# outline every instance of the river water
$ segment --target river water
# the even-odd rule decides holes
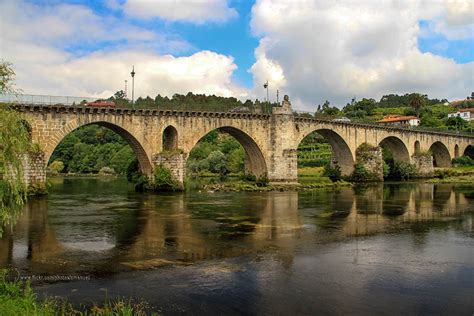
[[[14,229],[6,232],[0,241],[0,267],[12,267],[21,279],[29,279],[40,298],[46,295],[66,297],[75,305],[100,302],[105,298],[127,297],[146,301],[149,309],[167,314],[325,314],[443,314],[472,315],[474,311],[474,185],[462,186],[420,183],[386,183],[365,187],[326,189],[304,192],[193,193],[160,195],[136,193],[126,180],[118,178],[53,178],[49,196],[30,199],[23,215]]]

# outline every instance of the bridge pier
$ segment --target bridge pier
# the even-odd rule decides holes
[[[47,163],[45,160],[45,156],[43,152],[34,152],[36,153],[29,152],[23,156],[22,160],[23,174],[23,181],[29,192],[40,193],[44,193],[46,190],[46,173]]]
[[[268,180],[272,183],[278,182],[293,183],[298,182],[297,169],[297,151],[294,140],[297,132],[295,127],[291,104],[289,101],[288,96],[285,95],[284,100],[281,107],[273,107],[272,110],[270,134],[270,146],[268,172]]]
[[[165,151],[155,155],[152,160],[154,166],[162,165],[170,170],[175,179],[180,184],[183,189],[184,187],[184,181],[186,173],[186,155],[182,153],[178,153],[168,152]]]
[[[429,177],[433,175],[434,171],[433,157],[430,155],[417,155],[415,154],[412,158],[412,163],[416,166],[418,173],[420,177]]]

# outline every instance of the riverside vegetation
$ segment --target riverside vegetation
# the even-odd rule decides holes
[[[122,316],[143,315],[148,315],[145,303],[136,303],[119,299],[113,300],[106,299],[102,305],[94,305],[90,307],[83,307],[79,309],[74,308],[67,300],[54,298],[49,297],[40,301],[31,288],[29,281],[21,281],[9,280],[9,271],[3,268],[0,272],[0,315],[8,316],[27,315],[39,315],[43,316],[64,315],[73,315],[78,316],[82,315],[99,316],[113,316],[118,315]]]

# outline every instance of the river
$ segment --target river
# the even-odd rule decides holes
[[[309,314],[443,314],[472,315],[474,311],[474,185],[455,186],[447,184],[409,183],[392,183],[302,192],[243,192],[221,193],[195,192],[156,195],[136,193],[126,180],[119,178],[53,178],[49,195],[30,199],[15,228],[6,232],[0,241],[0,267],[12,267],[21,279],[29,279],[40,298],[47,295],[66,297],[75,305],[100,302],[105,298],[128,297],[147,302],[149,309],[166,314]]]

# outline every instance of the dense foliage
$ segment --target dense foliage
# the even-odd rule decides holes
[[[331,161],[332,151],[330,144],[318,133],[314,132],[305,137],[299,145],[297,154],[298,156],[298,167],[323,167],[329,165],[330,161]]]
[[[57,172],[70,173],[97,173],[105,167],[111,168],[116,173],[121,174],[125,174],[128,166],[134,160],[135,156],[133,151],[123,138],[111,130],[97,125],[87,125],[76,130],[65,137],[56,148],[50,160],[49,169]],[[109,169],[107,172],[112,173]]]
[[[217,175],[223,176],[230,173],[237,174],[242,174],[244,170],[244,159],[245,153],[243,148],[239,142],[233,137],[225,133],[221,133],[217,129],[201,139],[191,152],[189,156],[187,165],[188,173],[192,175],[211,173]]]
[[[132,105],[131,101],[125,98],[125,93],[122,91],[118,91],[108,100],[112,100],[120,107],[149,108],[155,108],[163,110],[176,110],[199,111],[214,111],[218,112],[235,111],[258,113],[271,113],[271,107],[276,105],[275,103],[261,102],[258,99],[254,101],[248,99],[243,102],[233,97],[223,97],[214,95],[194,94],[190,92],[185,95],[179,94],[174,94],[171,98],[158,94],[154,99],[148,96],[144,98],[140,96]]]
[[[431,99],[426,95],[415,93],[400,95],[393,94],[385,95],[378,101],[371,98],[364,98],[358,101],[354,98],[341,109],[336,106],[332,106],[327,100],[322,106],[318,105],[314,114],[315,118],[332,119],[346,117],[350,119],[354,122],[365,123],[373,123],[381,119],[386,115],[415,115],[420,117],[421,121],[420,128],[433,129],[446,129],[470,132],[474,132],[474,121],[469,122],[458,118],[448,118],[448,113],[454,112],[459,109],[474,107],[474,99],[471,98],[461,101],[450,103],[445,99]]]
[[[23,160],[29,151],[33,150],[30,140],[29,130],[29,126],[18,113],[10,110],[5,105],[0,108],[0,236],[4,225],[12,224],[20,214],[22,207],[26,199],[26,189],[22,180],[23,170],[22,158]],[[2,93],[12,92],[14,88],[14,78],[15,74],[9,63],[1,61],[0,64],[0,88]]]

